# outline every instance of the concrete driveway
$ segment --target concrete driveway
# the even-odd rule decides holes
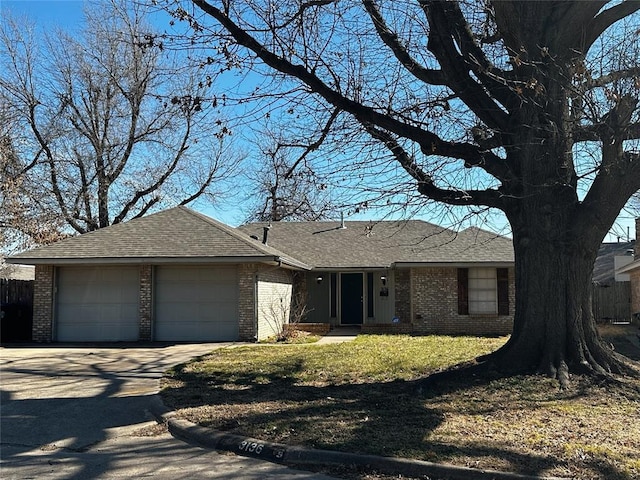
[[[58,479],[120,478],[195,479],[201,478],[230,479],[330,479],[322,475],[298,471],[250,458],[219,454],[176,440],[156,425],[149,412],[157,398],[158,380],[167,368],[225,345],[219,344],[202,344],[159,346],[141,346],[136,344],[109,346],[54,346],[19,348],[0,348],[0,477],[4,479]]]

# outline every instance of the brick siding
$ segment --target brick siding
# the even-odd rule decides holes
[[[413,302],[413,315],[414,333],[425,334],[459,334],[482,335],[505,334],[511,333],[513,325],[513,315],[515,304],[514,269],[509,268],[509,315],[459,315],[457,305],[457,269],[441,267],[411,268],[411,290]]]
[[[55,270],[52,265],[37,265],[35,271],[34,294],[32,333],[32,339],[36,342],[51,342],[53,339],[53,328],[54,276]]]
[[[151,265],[141,265],[140,268],[139,305],[139,341],[152,341],[152,324],[153,298],[152,294],[153,286],[153,279],[152,275],[153,269]]]
[[[411,269],[397,269],[395,272],[395,313],[401,323],[411,323],[412,321],[411,297],[412,287],[411,283],[412,279],[411,273]]]
[[[257,338],[257,334],[255,322],[255,276],[257,272],[257,266],[254,264],[243,264],[238,266],[238,310],[239,332],[239,340],[244,341],[255,341]]]

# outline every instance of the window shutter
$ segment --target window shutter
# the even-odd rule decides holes
[[[468,268],[458,268],[458,314],[463,315],[469,315],[468,289]]]
[[[497,284],[498,306],[498,315],[509,315],[509,311],[510,307],[509,302],[509,277],[507,268],[497,268]]]

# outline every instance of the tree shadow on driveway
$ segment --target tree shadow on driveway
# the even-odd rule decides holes
[[[0,426],[2,450],[3,478],[15,478],[40,477],[56,464],[58,469],[70,469],[58,478],[94,478],[108,472],[116,462],[125,461],[129,454],[125,452],[112,453],[98,447],[107,440],[119,439],[135,441],[132,437],[141,424],[152,420],[149,410],[157,399],[155,395],[162,372],[178,359],[184,360],[185,355],[180,356],[178,350],[164,350],[165,346],[135,350],[107,348],[98,346],[48,347],[36,348],[3,350],[1,367],[2,385],[0,407]],[[113,455],[125,455],[118,459]]]

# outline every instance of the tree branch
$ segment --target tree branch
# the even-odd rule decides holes
[[[584,86],[588,89],[602,87],[613,82],[628,78],[634,77],[640,77],[640,66],[636,66],[631,68],[613,72],[594,79],[589,79]]]
[[[341,93],[331,88],[313,73],[302,66],[293,64],[287,60],[273,53],[244,30],[219,9],[204,0],[192,0],[197,6],[220,23],[235,40],[239,44],[254,52],[264,63],[280,72],[298,79],[304,83],[314,92],[320,95],[328,102],[338,108],[352,114],[362,123],[370,123],[417,143],[425,154],[445,156],[464,160],[469,164],[482,166],[491,174],[491,164],[502,161],[499,157],[472,144],[451,142],[445,141],[432,132],[407,123],[402,122],[392,117],[346,97]]]
[[[340,112],[340,108],[334,108],[328,120],[322,130],[319,138],[314,142],[306,146],[304,151],[287,171],[284,176],[285,180],[290,178],[297,167],[309,153],[318,149],[326,139],[330,131],[332,126]],[[278,144],[276,151],[281,147],[294,147],[300,145],[284,144]]]
[[[418,79],[428,84],[445,86],[447,83],[442,71],[426,68],[417,62],[409,53],[401,43],[397,35],[389,29],[377,6],[373,0],[363,0],[363,5],[371,18],[377,33],[380,38],[391,50],[400,63],[413,75]]]
[[[603,11],[594,18],[584,32],[585,37],[584,42],[584,51],[586,52],[597,39],[611,26],[618,21],[635,12],[640,10],[640,3],[636,0],[625,0],[623,2]]]
[[[509,115],[488,95],[487,90],[469,75],[469,71],[473,70],[487,80],[484,71],[489,68],[489,63],[484,54],[475,44],[468,31],[468,26],[461,12],[450,2],[423,2],[423,7],[426,11],[431,30],[429,37],[428,48],[435,55],[443,70],[447,75],[447,84],[472,111],[490,128],[504,132],[509,124]],[[497,88],[493,79],[486,83],[492,85],[494,90],[500,90],[503,94],[509,90],[503,85]],[[458,41],[454,42],[452,31]],[[469,62],[463,55],[473,60]]]
[[[187,122],[186,130],[182,138],[181,144],[171,163],[166,169],[156,182],[144,189],[137,191],[133,197],[126,203],[119,214],[114,219],[112,223],[115,224],[121,222],[128,214],[131,209],[145,196],[157,190],[167,179],[173,172],[182,156],[188,148],[188,142],[191,131],[191,123]],[[160,199],[156,197],[154,203],[160,202]],[[148,210],[153,205],[148,205],[144,211]]]
[[[364,127],[372,137],[382,142],[391,153],[406,172],[418,182],[418,191],[422,194],[431,199],[452,205],[465,206],[484,206],[502,209],[504,206],[500,193],[496,190],[473,190],[443,189],[435,185],[432,177],[423,170],[397,141],[392,135],[369,124],[363,124]]]

